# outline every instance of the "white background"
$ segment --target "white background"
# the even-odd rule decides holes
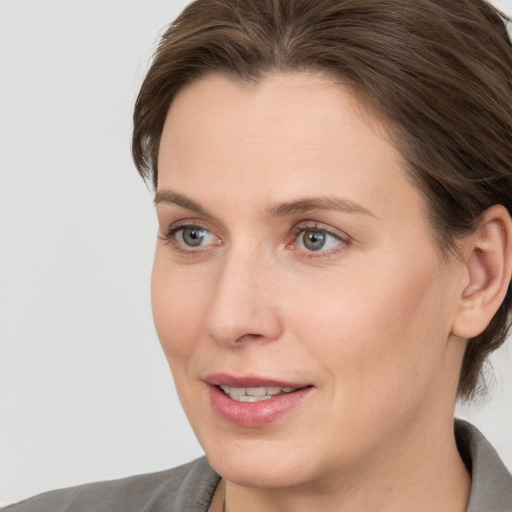
[[[133,103],[158,35],[186,3],[181,0],[96,1],[56,0],[0,0],[0,504],[9,503],[48,489],[168,468],[197,457],[201,452],[181,410],[166,363],[153,328],[150,307],[149,280],[156,229],[151,194],[137,174],[130,158],[131,115]],[[493,442],[508,466],[512,469],[512,354],[504,348],[495,356],[496,378],[492,401],[462,414],[476,423]],[[512,14],[512,0],[495,3]]]

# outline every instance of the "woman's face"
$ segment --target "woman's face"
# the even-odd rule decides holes
[[[159,185],[156,199],[160,233],[153,268],[152,295],[155,324],[187,416],[214,469],[229,480],[243,485],[277,487],[327,481],[357,467],[361,471],[388,456],[399,457],[415,445],[414,457],[420,456],[425,428],[451,422],[463,344],[450,333],[465,275],[457,262],[443,263],[434,244],[421,195],[406,176],[401,158],[390,142],[382,123],[358,104],[346,89],[320,74],[277,74],[256,85],[241,85],[220,76],[209,76],[183,89],[172,103],[164,128],[159,157]]]

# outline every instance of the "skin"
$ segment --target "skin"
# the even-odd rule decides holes
[[[443,259],[436,248],[422,195],[408,179],[402,158],[389,140],[384,122],[361,106],[346,88],[319,74],[294,73],[272,75],[253,85],[242,85],[213,74],[184,88],[172,103],[164,127],[160,149],[157,206],[160,233],[154,261],[152,295],[155,324],[187,416],[213,467],[226,481],[226,511],[335,511],[465,511],[471,480],[457,452],[453,434],[453,411],[465,340],[453,333],[469,277],[464,258]],[[305,399],[268,426],[250,428],[226,423],[212,409],[204,376],[216,372],[235,376],[254,375],[313,385]],[[352,208],[303,210],[290,208],[276,216],[276,205],[323,197],[347,200]],[[327,234],[326,250],[310,251],[302,242],[307,229]],[[207,230],[202,247],[189,247],[180,229],[193,225]]]

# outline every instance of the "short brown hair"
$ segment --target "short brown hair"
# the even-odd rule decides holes
[[[457,238],[472,231],[485,210],[495,204],[502,204],[512,213],[512,45],[506,29],[507,17],[483,0],[197,0],[190,4],[164,34],[136,101],[132,150],[135,163],[141,175],[157,185],[159,144],[168,108],[178,91],[198,78],[210,73],[219,73],[244,81],[257,81],[270,73],[282,71],[319,70],[340,78],[371,106],[377,108],[389,122],[398,148],[404,156],[413,180],[426,197],[435,239],[444,253],[455,246]],[[464,358],[459,385],[459,398],[468,399],[476,394],[485,357],[504,342],[510,326],[512,292],[510,284],[505,300],[484,332],[469,341]]]

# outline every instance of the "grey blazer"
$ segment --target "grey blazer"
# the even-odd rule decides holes
[[[220,478],[209,465],[204,456],[190,463],[170,470],[116,480],[89,484],[44,493],[4,508],[2,512],[207,512],[216,487]],[[466,422],[456,419],[455,430],[458,447],[462,457],[472,474],[472,488],[467,512],[512,512],[512,479],[493,447],[475,427]]]

